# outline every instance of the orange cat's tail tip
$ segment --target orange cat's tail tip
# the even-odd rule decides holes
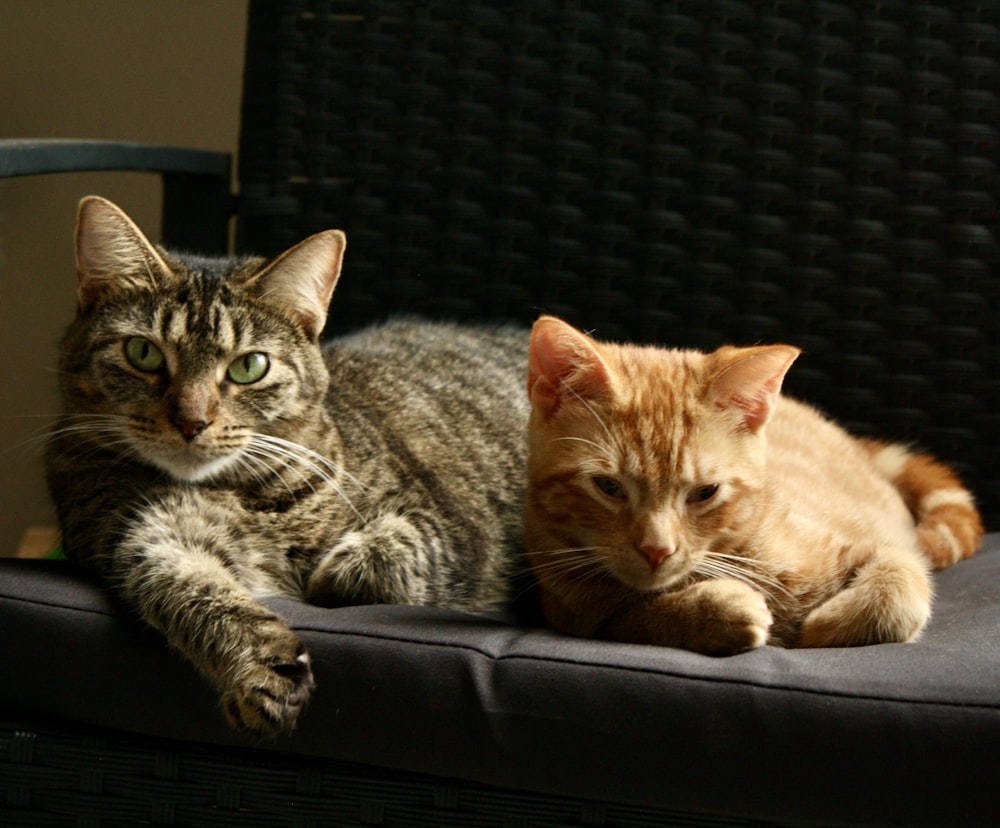
[[[943,569],[973,555],[980,548],[984,531],[981,517],[971,492],[963,486],[957,474],[949,467],[930,455],[913,453],[907,446],[864,439],[877,471],[897,488],[916,521],[919,548],[935,569]]]
[[[984,531],[979,513],[971,503],[971,497],[969,503],[952,502],[938,505],[926,511],[917,528],[918,541],[920,548],[935,569],[943,569],[974,555],[980,548]],[[969,495],[963,490],[957,490],[956,494]]]

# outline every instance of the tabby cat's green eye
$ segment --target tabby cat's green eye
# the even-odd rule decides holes
[[[240,384],[250,384],[258,381],[265,376],[269,368],[270,363],[267,355],[259,352],[251,352],[238,358],[231,363],[228,370],[228,376],[234,382]]]
[[[128,361],[133,367],[140,371],[151,373],[160,371],[164,365],[165,359],[161,350],[148,340],[142,337],[136,336],[127,340],[125,344],[125,354]]]

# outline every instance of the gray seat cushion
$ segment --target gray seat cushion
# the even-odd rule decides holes
[[[261,743],[228,732],[209,688],[152,633],[115,605],[91,579],[65,562],[0,560],[0,718],[59,719],[155,736],[333,758],[549,793],[782,821],[854,824],[978,824],[1000,816],[996,779],[1000,778],[1000,535],[992,535],[979,556],[937,575],[938,595],[933,620],[916,644],[811,651],[768,648],[721,660],[670,649],[577,640],[516,623],[508,616],[475,616],[423,608],[372,606],[327,610],[283,599],[268,602],[299,631],[312,653],[319,688],[295,735]]]

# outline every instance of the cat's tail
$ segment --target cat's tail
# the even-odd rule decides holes
[[[943,569],[971,556],[979,549],[984,530],[981,517],[972,495],[952,469],[932,456],[913,452],[904,445],[873,440],[862,440],[872,457],[876,469],[898,489],[916,522],[919,546],[935,569]]]

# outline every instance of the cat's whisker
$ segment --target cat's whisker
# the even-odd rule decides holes
[[[725,561],[736,567],[743,567],[750,570],[747,574],[752,578],[767,584],[793,598],[795,594],[785,586],[775,571],[776,567],[768,562],[719,552],[711,552],[707,555],[715,560]]]
[[[569,595],[576,589],[581,587],[586,588],[589,581],[593,581],[607,576],[606,568],[592,561],[590,566],[586,567],[582,566],[568,570],[564,573],[567,577],[558,579],[554,585],[550,584],[549,588]]]
[[[43,429],[34,433],[20,441],[0,449],[0,455],[20,451],[28,449],[35,454],[44,448],[50,433],[47,429]]]
[[[536,555],[555,556],[573,553],[588,553],[602,550],[608,548],[603,546],[582,546],[580,547],[574,547],[560,548],[548,550],[533,550],[531,554]]]
[[[251,452],[245,452],[237,457],[235,461],[238,466],[245,470],[256,483],[262,487],[266,485],[268,481],[268,477],[261,469],[267,472],[271,472],[272,470],[264,458],[257,456]],[[295,496],[295,493],[286,482],[285,486],[290,495]]]
[[[325,483],[330,484],[335,482],[324,469],[310,462],[303,462],[301,457],[291,452],[287,448],[264,443],[255,437],[250,444],[244,451],[252,454],[263,461],[270,461],[269,469],[272,473],[276,474],[284,470],[294,473],[311,491],[316,492],[312,482],[316,478]]]
[[[543,555],[552,559],[541,563],[533,562],[532,568],[536,574],[556,573],[573,577],[578,584],[593,578],[606,571],[605,564],[591,553],[600,551],[605,547],[576,547],[532,552],[533,556]]]
[[[591,560],[582,560],[567,566],[567,562],[563,562],[563,566],[552,571],[564,576],[559,582],[567,585],[572,581],[576,586],[596,578],[600,575],[604,574],[606,570],[599,564]],[[536,570],[536,574],[543,574],[548,570]]]
[[[366,487],[362,482],[348,472],[342,465],[335,463],[323,455],[297,443],[279,438],[272,435],[256,434],[255,438],[290,451],[291,453],[296,454],[329,471],[335,477],[342,476],[363,491]],[[335,481],[328,476],[324,476],[330,483]]]
[[[765,572],[754,570],[750,564],[760,564],[761,562],[753,561],[735,556],[709,552],[693,570],[694,574],[711,578],[733,578],[763,593],[777,606],[786,607],[789,601],[794,601],[795,596],[779,579]]]
[[[768,597],[772,597],[770,592],[760,584],[749,577],[740,569],[726,565],[717,561],[704,561],[692,570],[695,574],[714,579],[733,579],[741,582],[754,589],[764,593]]]
[[[297,494],[290,483],[278,472],[282,469],[286,469],[297,475],[311,493],[315,494],[316,490],[311,478],[296,466],[285,453],[268,450],[252,444],[243,451],[238,460],[241,466],[250,470],[250,460],[257,465],[251,472],[255,480],[262,486],[266,485],[270,477],[278,477],[289,494],[293,499],[297,499]],[[280,465],[280,470],[274,467],[275,461]]]
[[[127,422],[126,418],[120,415],[83,415],[78,418],[80,422],[67,424],[54,429],[48,435],[40,435],[22,444],[29,445],[34,442],[43,444],[48,438],[67,437],[79,438],[74,441],[74,448],[83,456],[112,448],[117,449],[122,456],[137,457],[138,452],[134,444],[123,431],[123,424]]]
[[[262,454],[268,454],[275,459],[285,459],[288,467],[297,464],[305,468],[331,487],[362,523],[367,526],[368,521],[355,505],[336,477],[341,475],[362,488],[360,482],[339,465],[320,454],[296,443],[269,435],[255,434],[251,444]],[[303,480],[311,486],[310,481],[303,475]],[[296,473],[302,474],[299,470],[295,469]]]

